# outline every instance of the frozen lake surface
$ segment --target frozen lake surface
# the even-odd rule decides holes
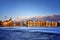
[[[29,27],[31,28],[23,27],[6,27],[8,28],[4,27],[6,28],[1,27],[0,30],[0,40],[60,40],[60,28],[42,28],[42,27],[40,28],[36,27],[38,28],[33,28]]]

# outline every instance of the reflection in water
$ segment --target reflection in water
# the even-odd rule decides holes
[[[37,32],[33,32],[21,31],[0,31],[0,40],[60,40],[60,35],[56,34],[43,33]]]

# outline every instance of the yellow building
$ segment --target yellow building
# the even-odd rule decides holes
[[[49,27],[57,27],[58,26],[58,22],[46,22],[46,26]]]
[[[46,21],[42,20],[43,21],[36,21],[32,22],[34,23],[34,26],[38,27],[42,26],[46,26]]]
[[[38,22],[36,23],[39,28],[40,26],[40,21],[36,21]]]
[[[33,26],[36,27],[37,26],[37,22],[35,21],[33,21]]]
[[[46,21],[42,20],[41,22],[40,20],[40,26],[44,26],[45,28],[46,24]]]
[[[34,25],[33,20],[30,20],[26,23],[28,23],[28,27],[33,27]]]
[[[55,27],[59,26],[58,25],[58,22],[52,22],[52,26]]]
[[[46,26],[49,27],[53,26],[52,25],[52,22],[46,22]]]
[[[37,27],[44,26],[45,28],[46,24],[46,21],[37,21],[29,20],[28,23],[29,28],[30,27],[34,27],[32,26]]]

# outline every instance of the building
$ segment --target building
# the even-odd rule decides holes
[[[28,20],[27,23],[28,27],[33,27],[34,25],[33,20]]]
[[[42,20],[43,21],[39,21],[39,25],[45,27],[46,25],[46,21]]]
[[[46,26],[49,27],[57,27],[58,26],[58,22],[50,21],[46,21]]]
[[[52,22],[48,21],[46,21],[46,27],[52,27]]]
[[[58,25],[58,22],[52,22],[52,26],[55,27],[59,26]]]

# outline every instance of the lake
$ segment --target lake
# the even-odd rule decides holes
[[[0,28],[0,36],[0,40],[60,40],[60,34],[50,33],[38,32],[39,31],[33,32],[22,30],[13,30],[15,29],[11,30],[1,30],[3,28]],[[11,27],[10,29],[12,29]],[[17,27],[17,29],[18,29],[18,28]]]

